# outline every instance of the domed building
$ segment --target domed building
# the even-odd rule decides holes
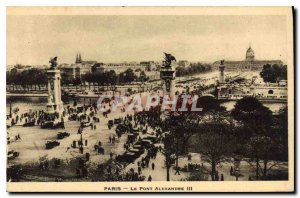
[[[250,45],[246,52],[246,60],[247,62],[251,62],[254,61],[255,56],[254,53],[253,49],[252,49]]]
[[[226,60],[226,57],[224,57],[225,59],[225,71],[261,71],[264,65],[267,64],[282,64],[284,63],[280,60],[256,60],[254,50],[253,50],[250,45],[249,47],[246,51],[246,53],[245,60],[237,61]],[[219,69],[220,61],[217,61],[213,63],[213,69],[217,70]]]

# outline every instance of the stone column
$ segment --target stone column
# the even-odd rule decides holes
[[[225,83],[224,71],[225,69],[224,61],[221,61],[219,68],[220,73],[219,80],[220,83]]]
[[[161,77],[164,82],[164,95],[168,95],[171,98],[173,98],[175,94],[175,70],[172,68],[168,68],[170,69],[162,69],[161,72]]]
[[[60,78],[61,78],[60,74],[60,70],[54,69],[53,70],[49,70],[47,71],[48,81],[48,98],[47,111],[50,113],[59,112],[57,113],[62,113],[63,111],[63,103],[61,100],[61,87]]]

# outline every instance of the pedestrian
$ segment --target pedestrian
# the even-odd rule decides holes
[[[231,165],[230,172],[231,177],[233,174],[233,167]]]
[[[139,166],[138,169],[138,173],[140,176],[141,172],[141,166]]]
[[[109,164],[107,171],[110,175],[111,173],[111,166]]]
[[[191,161],[192,157],[191,154],[188,154],[188,161]]]
[[[180,166],[179,168],[177,165],[175,175],[177,174],[180,175],[180,171],[179,173],[180,169]]]
[[[148,181],[150,181],[151,183],[152,179],[151,174],[150,176],[149,174]]]
[[[221,174],[221,181],[224,181],[224,176],[225,175]]]
[[[90,154],[88,153],[86,153],[86,161],[89,161],[90,157]]]
[[[87,138],[85,141],[85,146],[87,146],[88,142]]]
[[[47,160],[44,162],[44,168],[47,169],[48,169],[49,164]]]
[[[84,150],[82,146],[80,146],[79,149],[80,153],[83,154],[83,150]]]
[[[219,176],[218,171],[216,171],[215,176],[215,181],[219,181]]]
[[[152,164],[152,170],[156,169],[155,168],[155,164],[153,162]]]

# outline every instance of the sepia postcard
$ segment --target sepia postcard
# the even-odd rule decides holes
[[[294,192],[295,175],[294,142],[294,62],[293,7],[7,7],[6,12],[6,108],[7,156],[6,179],[8,192],[211,192]]]

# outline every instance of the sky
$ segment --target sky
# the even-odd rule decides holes
[[[19,64],[41,65],[48,64],[50,57],[58,56],[58,63],[75,63],[76,53],[81,53],[82,60],[94,60],[100,62],[110,62],[114,63],[126,61],[145,61],[149,60],[160,61],[164,58],[163,52],[168,52],[175,56],[177,60],[212,62],[222,59],[229,60],[244,60],[246,51],[250,44],[255,53],[255,58],[261,60],[280,59],[286,62],[287,54],[287,33],[285,16],[251,16],[186,16],[105,16],[101,15],[87,16],[73,16],[41,15],[30,16],[10,15],[7,18],[7,65]]]

